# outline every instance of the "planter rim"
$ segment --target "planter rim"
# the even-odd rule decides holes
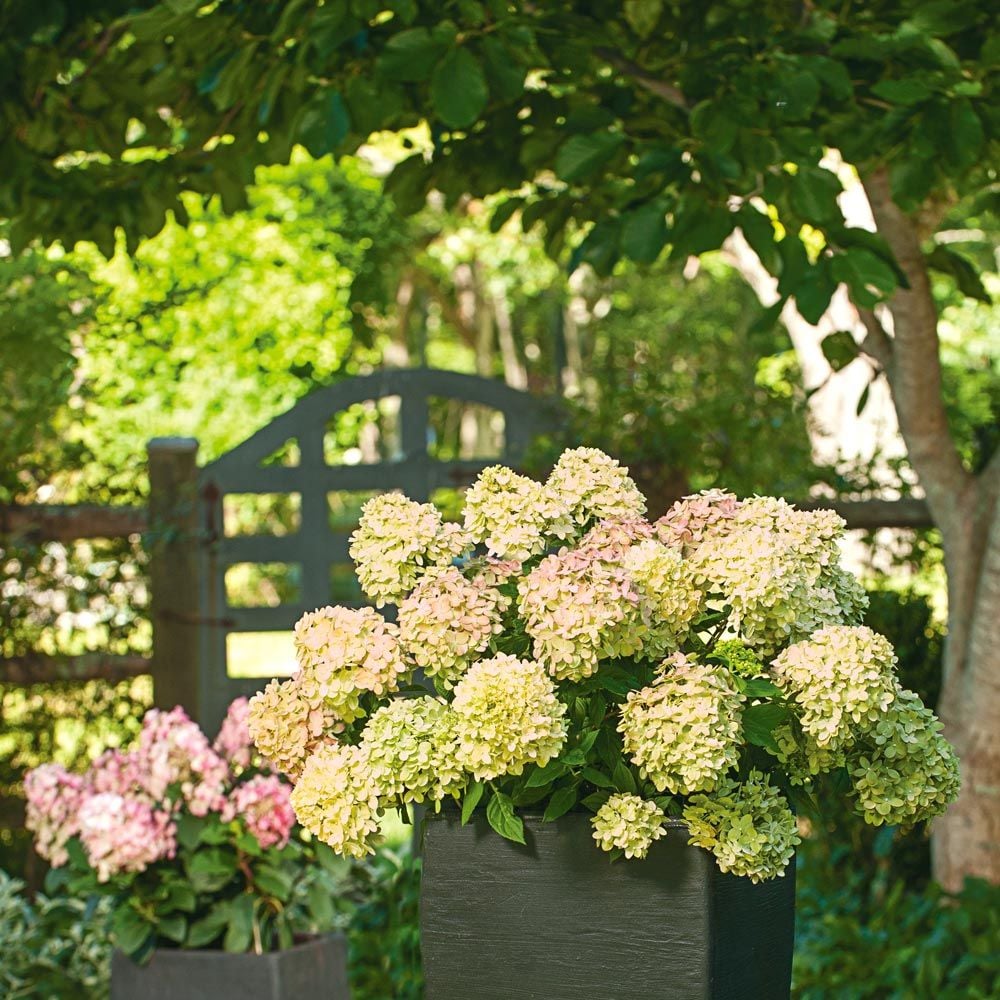
[[[445,818],[460,818],[460,809],[449,806],[443,806],[439,812],[426,812],[425,821],[439,820]],[[542,811],[529,808],[516,810],[521,819],[544,822]],[[689,825],[682,819],[671,817],[664,817],[663,823],[666,828],[677,829],[687,829]],[[565,817],[578,816],[591,816],[596,815],[585,809],[573,809],[554,820],[550,821],[551,824],[556,824]],[[475,812],[467,825],[471,825],[480,814]]]
[[[158,947],[154,949],[152,954],[184,955],[186,957],[198,959],[216,958],[220,956],[224,956],[230,959],[252,959],[263,960],[282,955],[286,955],[314,947],[318,944],[332,938],[346,938],[342,931],[332,931],[315,935],[304,941],[292,945],[292,947],[263,952],[259,954],[253,951],[239,952],[231,952],[216,948],[210,949],[170,948]],[[124,954],[118,949],[114,949],[120,954]]]

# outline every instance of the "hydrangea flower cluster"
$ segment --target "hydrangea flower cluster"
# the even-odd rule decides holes
[[[375,604],[396,604],[395,625],[373,609],[324,608],[306,615],[295,629],[299,673],[265,688],[250,704],[246,722],[258,751],[296,783],[290,800],[302,825],[342,854],[360,857],[372,850],[384,812],[414,803],[461,808],[465,821],[480,813],[502,835],[518,841],[525,831],[517,809],[531,805],[551,821],[574,809],[593,813],[593,838],[603,850],[637,859],[656,849],[668,816],[684,816],[692,842],[713,852],[720,868],[757,880],[782,874],[798,842],[792,806],[829,772],[851,785],[858,809],[872,822],[917,822],[942,811],[958,792],[957,764],[932,714],[896,685],[894,653],[886,640],[860,625],[865,592],[838,564],[843,521],[831,511],[802,512],[774,497],[738,498],[719,489],[687,497],[653,525],[644,518],[645,502],[625,468],[593,448],[566,451],[543,484],[500,466],[486,468],[468,491],[462,525],[444,523],[434,508],[392,493],[368,502],[350,546],[362,587]],[[48,838],[55,845],[61,836],[56,823]]]
[[[554,686],[540,664],[505,654],[499,654],[491,659],[478,661],[455,688],[452,708],[455,718],[456,758],[460,765],[478,780],[489,780],[504,775],[519,775],[529,762],[543,767],[561,750],[566,734],[566,705],[556,697]]]
[[[640,593],[624,570],[601,561],[597,550],[562,550],[543,559],[519,584],[519,609],[527,634],[533,639],[533,654],[556,679],[580,680],[595,673],[600,660],[630,655],[638,651],[648,628]]]
[[[744,699],[725,671],[712,665],[699,664],[678,652],[663,663],[661,672],[652,685],[630,693],[622,709],[619,727],[625,748],[643,776],[648,777],[657,790],[687,794],[702,790],[711,790],[725,772],[738,763],[740,726]]]
[[[866,627],[829,626],[815,632],[811,638],[788,647],[774,659],[772,666],[775,679],[801,707],[800,725],[819,748],[839,748],[851,742],[856,731],[867,729],[879,721],[894,698],[895,684],[893,671],[896,661],[894,651],[886,639]]]
[[[781,875],[794,854],[795,848],[800,841],[795,817],[781,793],[771,785],[766,775],[753,769],[742,783],[727,777],[712,794],[695,794],[684,809],[683,818],[689,829],[691,843],[711,851],[720,870],[749,878],[755,883]]]
[[[898,688],[886,714],[859,739],[855,752],[849,755],[848,768],[862,816],[871,825],[894,824],[906,827],[933,817],[945,809],[958,794],[960,783],[958,761],[953,749],[941,734],[941,723],[913,692]]]
[[[439,801],[447,795],[455,795],[466,783],[467,777],[457,759],[457,718],[451,707],[440,699],[422,698],[399,698],[378,709],[368,721],[363,731],[361,745],[380,796],[387,799],[398,798],[405,802]]]
[[[392,493],[375,496],[363,506],[359,526],[351,537],[349,553],[356,566],[359,581],[365,594],[380,607],[387,603],[395,603],[413,589],[420,576],[430,568],[447,565],[468,547],[468,539],[458,526],[444,522],[439,512],[431,504],[419,504],[399,494]]]
[[[609,852],[620,849],[626,858],[645,858],[653,842],[665,834],[665,816],[655,802],[645,800],[635,794],[619,793],[611,796],[597,812],[592,821],[594,838],[602,849]]]
[[[544,551],[551,538],[568,539],[574,534],[576,527],[570,508],[564,500],[555,496],[542,485],[503,466],[494,466],[485,470],[466,494],[464,517],[465,529],[472,541],[484,544],[491,556],[521,562]]]
[[[741,502],[732,515],[705,529],[690,556],[697,578],[708,591],[723,594],[730,609],[730,625],[747,644],[760,647],[763,653],[774,653],[784,644],[807,638],[819,627],[837,623],[857,624],[867,602],[859,583],[839,567],[838,539],[845,523],[834,511],[799,511],[781,499],[756,497]]]
[[[378,784],[369,766],[366,752],[359,746],[325,745],[310,756],[292,793],[291,801],[298,820],[304,827],[343,856],[363,857],[372,851],[372,841],[379,828],[378,818],[381,808]]]
[[[503,631],[502,615],[511,601],[481,576],[468,580],[457,567],[449,567],[424,578],[399,606],[400,648],[413,664],[448,688],[460,678],[474,658],[485,651],[491,639]]]
[[[326,607],[304,615],[295,626],[294,640],[298,663],[302,669],[298,681],[342,721],[349,722],[361,716],[360,698],[363,691],[381,695],[396,690],[401,676],[408,671],[399,647],[397,628],[371,608],[351,609],[340,607]]]
[[[136,744],[130,750],[112,749],[103,753],[84,774],[71,774],[57,764],[42,765],[26,775],[26,826],[34,834],[36,851],[57,869],[69,862],[67,843],[76,837],[100,883],[120,874],[141,872],[153,864],[173,858],[178,850],[177,824],[182,816],[204,819],[212,814],[249,832],[263,848],[287,844],[295,819],[289,805],[290,786],[275,776],[256,772],[247,728],[248,700],[238,698],[230,707],[214,747],[180,707],[168,712],[152,709],[146,713]]]

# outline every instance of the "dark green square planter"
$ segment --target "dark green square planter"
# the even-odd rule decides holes
[[[455,815],[444,814],[427,820],[424,839],[421,922],[427,1000],[789,1000],[794,933],[794,864],[782,878],[759,884],[719,872],[709,851],[688,846],[686,827],[675,821],[645,859],[612,863],[591,837],[590,815],[573,813],[549,825],[526,817],[526,846],[512,844],[491,830],[482,816],[463,828]]]
[[[139,966],[117,950],[112,957],[111,1000],[314,1000],[349,1000],[345,937],[339,933],[319,937],[289,949],[260,955],[208,950],[156,950],[147,966]]]

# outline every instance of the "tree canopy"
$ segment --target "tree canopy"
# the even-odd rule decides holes
[[[0,214],[13,219],[13,241],[90,238],[109,251],[119,224],[131,242],[159,231],[169,210],[186,220],[185,190],[220,194],[227,210],[242,206],[257,163],[287,161],[293,144],[302,143],[315,155],[358,148],[374,131],[427,125],[427,135],[394,171],[389,187],[404,211],[419,204],[433,186],[453,202],[465,194],[520,192],[497,209],[497,224],[521,207],[523,226],[544,225],[550,251],[559,249],[568,227],[593,227],[574,255],[604,273],[621,257],[650,262],[666,249],[675,259],[715,248],[738,226],[808,319],[818,320],[838,282],[846,282],[859,305],[871,307],[904,279],[883,242],[863,228],[846,225],[836,200],[842,185],[824,152],[833,147],[865,176],[886,168],[893,197],[903,209],[971,193],[996,207],[992,158],[1000,122],[996,85],[1000,46],[995,5],[971,0],[788,3],[729,0],[696,4],[650,0],[545,3],[290,0],[286,3],[104,0],[83,6],[52,3],[9,6],[0,17],[4,185]],[[981,295],[973,265],[949,247],[937,247],[931,260]]]

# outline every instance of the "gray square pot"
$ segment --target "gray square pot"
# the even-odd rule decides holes
[[[463,828],[454,814],[428,818],[424,840],[421,918],[426,1000],[789,1000],[794,931],[794,866],[781,878],[759,884],[719,872],[709,851],[688,846],[686,826],[674,821],[644,860],[622,860],[613,864],[593,840],[589,814],[570,814],[551,824],[525,817],[526,846],[513,844],[490,830],[483,817]]]
[[[349,1000],[345,937],[339,933],[319,937],[289,949],[258,955],[252,953],[234,954],[216,950],[157,949],[147,965],[139,966],[121,952],[115,952],[112,957],[111,1000]]]

